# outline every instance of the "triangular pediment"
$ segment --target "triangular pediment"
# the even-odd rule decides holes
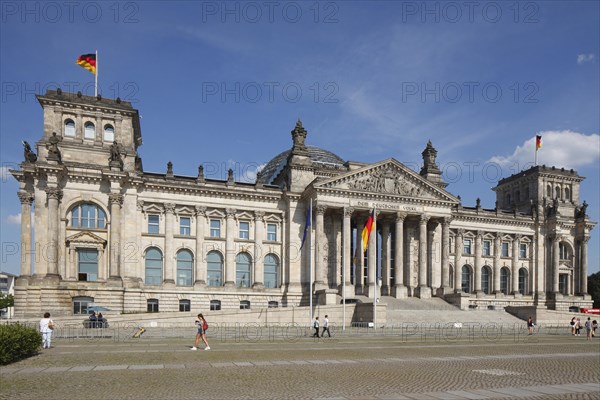
[[[380,195],[388,195],[394,197],[417,198],[427,200],[441,201],[459,203],[457,198],[445,190],[427,180],[398,161],[392,158],[374,164],[370,164],[358,169],[314,184],[314,189],[329,189],[353,192],[362,192]]]
[[[79,232],[68,237],[66,239],[67,244],[73,243],[74,244],[100,245],[105,246],[107,241],[101,237],[91,232],[83,231],[85,232]]]

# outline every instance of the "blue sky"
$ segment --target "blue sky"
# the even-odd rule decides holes
[[[307,143],[333,151],[345,160],[373,162],[393,157],[418,170],[422,151],[430,139],[438,151],[438,159],[451,191],[471,207],[480,196],[483,207],[494,208],[494,183],[533,162],[535,133],[544,135],[538,163],[576,169],[584,177],[580,201],[587,200],[592,221],[600,220],[600,26],[600,3],[591,1],[489,2],[338,1],[330,2],[158,2],[29,2],[5,1],[1,2],[0,48],[1,111],[0,119],[1,205],[2,271],[19,273],[19,205],[16,182],[6,171],[22,161],[21,139],[34,143],[42,136],[42,111],[33,94],[57,87],[93,95],[93,75],[74,63],[79,55],[99,50],[99,83],[102,96],[132,101],[140,111],[144,144],[139,148],[145,171],[164,172],[169,159],[174,163],[174,174],[195,176],[200,163],[212,178],[224,178],[232,166],[238,179],[252,180],[257,167],[291,146],[290,132],[299,116],[308,132]],[[600,270],[598,227],[592,233],[589,253],[590,273]]]

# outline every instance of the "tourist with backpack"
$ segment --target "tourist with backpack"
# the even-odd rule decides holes
[[[204,350],[210,350],[210,347],[206,339],[206,331],[209,325],[201,313],[197,315],[197,321],[196,319],[195,324],[198,330],[195,338],[194,345],[190,350],[196,351],[200,340],[201,338],[205,345],[206,346]]]

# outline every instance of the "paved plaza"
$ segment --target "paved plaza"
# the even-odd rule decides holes
[[[280,399],[600,399],[600,340],[586,341],[584,337],[540,333],[533,336],[510,335],[490,336],[381,335],[334,332],[334,338],[311,338],[305,335],[208,335],[211,351],[190,351],[194,332],[190,331],[189,338],[144,336],[140,339],[106,338],[60,338],[55,340],[51,349],[43,350],[39,355],[1,368],[0,399]]]

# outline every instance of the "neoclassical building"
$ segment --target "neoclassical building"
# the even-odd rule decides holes
[[[572,170],[536,166],[497,182],[495,209],[462,206],[459,198],[448,192],[436,162],[437,152],[429,142],[423,152],[423,166],[419,174],[392,158],[371,164],[347,161],[326,150],[304,144],[308,134],[299,120],[291,132],[292,147],[273,158],[259,173],[254,183],[236,182],[231,170],[226,181],[205,178],[201,165],[196,176],[176,176],[170,161],[165,173],[145,172],[138,151],[142,138],[138,112],[128,102],[63,92],[59,89],[37,97],[44,114],[43,134],[33,150],[25,141],[25,161],[12,174],[20,183],[22,260],[21,273],[15,287],[15,316],[37,316],[51,305],[55,314],[86,314],[89,304],[101,305],[123,312],[169,312],[309,305],[310,287],[316,304],[338,304],[343,287],[347,296],[440,297],[463,308],[524,305],[563,310],[573,305],[591,306],[591,298],[587,293],[587,245],[594,224],[586,215],[586,203],[579,204],[579,187],[584,178]],[[363,251],[360,233],[374,209],[376,221],[367,251]],[[301,247],[311,202],[312,218],[307,242]]]

